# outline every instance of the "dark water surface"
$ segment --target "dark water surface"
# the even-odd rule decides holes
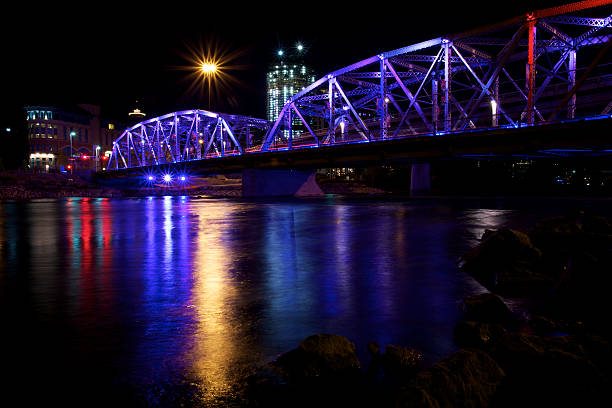
[[[332,198],[309,200],[273,200],[255,201],[166,197],[135,199],[71,199],[0,203],[0,287],[3,369],[11,379],[3,381],[1,399],[17,396],[20,405],[61,402],[64,406],[112,405],[117,406],[215,406],[241,402],[241,380],[258,366],[297,346],[307,336],[322,332],[342,334],[355,343],[362,363],[367,363],[366,343],[370,341],[421,348],[431,363],[453,352],[452,329],[461,316],[456,301],[484,289],[456,267],[457,258],[475,244],[486,228],[505,226],[526,227],[542,217],[564,214],[572,208],[608,209],[610,201],[473,199],[381,201]]]

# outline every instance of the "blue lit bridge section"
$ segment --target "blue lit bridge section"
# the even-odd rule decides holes
[[[340,145],[383,142],[389,140],[436,136],[469,134],[475,131],[508,130],[589,119],[609,119],[612,108],[612,59],[608,51],[612,43],[612,0],[593,0],[573,3],[538,11],[466,32],[424,41],[371,57],[325,75],[288,99],[274,122],[233,115],[226,115],[198,110],[178,112],[143,122],[127,130],[115,142],[109,170],[248,154],[322,148]]]
[[[128,129],[113,142],[112,156],[108,165],[108,170],[159,165],[216,157],[222,157],[241,154],[253,150],[253,143],[260,144],[271,126],[269,121],[237,115],[222,114],[201,110],[187,110],[168,114],[141,122]]]
[[[262,151],[371,141],[506,127],[513,128],[608,115],[612,107],[612,73],[608,51],[612,38],[610,1],[584,1],[538,11],[500,23],[458,34],[421,42],[375,56],[328,74],[289,99],[284,106],[261,147]]]

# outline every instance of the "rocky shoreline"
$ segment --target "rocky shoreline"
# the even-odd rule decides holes
[[[159,186],[115,187],[91,180],[87,180],[77,175],[55,173],[1,172],[0,177],[0,201],[7,200],[23,201],[42,198],[86,197],[97,198],[168,196],[217,197],[242,197],[242,191],[241,180],[222,177],[216,177],[202,178],[197,184],[184,186],[177,188]],[[326,181],[319,184],[324,194],[331,194],[349,196],[360,196],[383,195],[385,191],[356,182],[330,182]]]
[[[424,367],[422,353],[409,347],[387,345],[382,352],[379,344],[371,343],[366,346],[372,358],[367,368],[360,365],[352,341],[338,334],[318,334],[307,338],[295,349],[283,354],[248,378],[247,397],[252,406],[271,407],[291,406],[436,407],[490,407],[494,408],[543,406],[570,407],[610,406],[610,397],[612,351],[610,345],[611,330],[607,314],[612,301],[608,296],[612,263],[612,219],[580,213],[573,216],[550,218],[539,222],[530,231],[519,231],[507,228],[485,232],[479,245],[461,257],[460,267],[487,288],[490,292],[467,297],[458,302],[465,319],[457,324],[452,335],[459,350],[430,367]],[[526,299],[531,306],[525,315],[517,315],[508,308],[504,299]]]

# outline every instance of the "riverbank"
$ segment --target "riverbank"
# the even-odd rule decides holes
[[[88,181],[76,175],[71,175],[59,173],[3,172],[0,172],[0,201],[5,200],[18,200],[18,201],[42,198],[85,197],[119,197],[123,196],[123,192],[118,189],[109,187]]]
[[[41,198],[84,197],[101,197],[106,198],[117,197],[174,196],[242,197],[242,186],[240,178],[229,178],[224,176],[192,177],[188,183],[175,187],[162,184],[157,185],[145,184],[137,187],[127,186],[115,186],[91,179],[86,179],[80,176],[61,173],[1,172],[0,177],[0,200],[25,200]],[[389,194],[380,189],[356,182],[347,182],[325,181],[320,183],[320,187],[325,194],[332,194],[348,196],[381,196]]]
[[[296,348],[281,355],[248,379],[248,397],[257,406],[324,406],[467,407],[608,406],[612,400],[609,394],[612,378],[611,331],[608,314],[612,301],[608,295],[612,281],[609,273],[612,268],[612,219],[577,211],[574,215],[544,219],[523,231],[507,228],[485,231],[479,244],[461,258],[459,266],[489,291],[457,300],[465,319],[456,325],[452,335],[458,351],[429,367],[425,367],[421,352],[407,345],[386,345],[383,350],[377,342],[366,344],[371,357],[366,367],[357,358],[356,345],[341,335],[323,333],[308,337]],[[529,306],[525,313],[516,314],[507,305],[518,301]]]

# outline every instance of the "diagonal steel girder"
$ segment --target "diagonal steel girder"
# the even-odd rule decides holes
[[[465,59],[452,43],[451,46],[462,61],[464,65],[480,85],[482,89],[477,99],[472,99],[468,105],[468,116],[469,120],[479,105],[485,94],[491,97],[496,103],[498,108],[511,124],[516,125],[503,109],[500,104],[498,98],[494,98],[490,91],[490,88],[493,83],[499,76],[499,74],[515,49],[521,36],[522,36],[526,29],[526,25],[521,25],[512,38],[503,48],[498,54],[496,58],[495,64],[490,67],[486,84],[481,81]],[[461,128],[464,129],[467,125],[468,121],[466,120]]]
[[[393,137],[397,136],[403,124],[407,117],[410,110],[416,101],[416,99],[426,83],[430,77],[439,59],[441,54],[445,47],[440,47],[435,59],[432,63],[430,67],[425,76],[421,82],[417,91],[413,96],[413,98],[410,103],[408,107],[402,115],[397,127],[394,133]]]

